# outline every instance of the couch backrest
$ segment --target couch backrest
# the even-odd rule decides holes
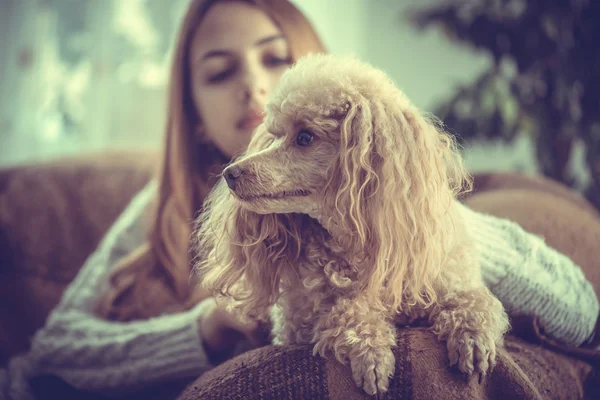
[[[42,326],[48,313],[57,303],[66,285],[72,280],[87,257],[95,248],[103,235],[133,196],[151,179],[158,155],[153,152],[133,152],[119,151],[71,158],[35,164],[0,169],[0,327],[0,365],[4,364],[9,357],[28,348],[30,338],[37,329]]]

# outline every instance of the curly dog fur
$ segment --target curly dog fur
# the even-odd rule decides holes
[[[386,391],[396,364],[391,348],[396,344],[396,324],[406,324],[426,317],[439,339],[447,342],[450,363],[466,374],[478,373],[480,378],[493,369],[497,349],[509,324],[501,303],[485,288],[475,253],[460,218],[456,197],[471,184],[453,141],[434,119],[423,116],[383,72],[352,58],[340,58],[329,55],[312,55],[299,60],[284,76],[267,104],[265,121],[256,131],[248,150],[223,171],[224,178],[215,187],[197,221],[196,240],[197,250],[196,269],[204,285],[215,293],[235,299],[235,306],[245,315],[273,320],[274,344],[313,343],[315,355],[332,353],[341,362],[350,362],[355,382],[370,394]]]

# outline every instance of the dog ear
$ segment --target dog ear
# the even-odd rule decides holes
[[[350,100],[336,112],[335,116],[341,120],[339,127],[340,133],[340,149],[330,171],[328,182],[325,189],[325,197],[329,199],[328,204],[334,204],[336,210],[341,217],[340,221],[345,232],[354,232],[358,238],[358,246],[365,246],[369,235],[365,204],[378,189],[379,185],[379,176],[375,168],[380,162],[378,155],[374,148],[374,133],[373,120],[370,107],[366,100],[361,97],[360,99]],[[356,243],[353,238],[351,242]]]
[[[217,296],[230,296],[236,301],[232,303],[243,315],[257,318],[266,318],[269,307],[277,301],[280,283],[289,268],[285,267],[299,257],[300,239],[300,230],[296,224],[293,215],[259,214],[246,210],[232,196],[223,181],[219,181],[205,203],[205,207],[197,222],[195,233],[195,248],[197,256],[195,260],[195,272],[199,275],[201,284]]]
[[[353,235],[347,243],[355,243],[356,247],[352,252],[360,265],[359,278],[364,293],[385,309],[401,309],[403,303],[418,304],[427,307],[435,301],[434,282],[446,260],[445,235],[452,234],[444,223],[457,195],[468,179],[452,138],[427,120],[401,95],[390,101],[360,99],[352,104],[340,126],[340,153],[332,171],[340,171],[330,181],[331,195],[345,230]]]

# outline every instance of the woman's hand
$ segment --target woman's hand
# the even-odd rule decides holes
[[[209,360],[214,366],[230,358],[238,342],[246,338],[253,347],[259,347],[268,344],[268,330],[261,324],[257,321],[253,320],[246,322],[242,321],[226,309],[225,305],[215,302],[211,302],[210,308],[200,318],[198,326],[200,336],[205,350]]]

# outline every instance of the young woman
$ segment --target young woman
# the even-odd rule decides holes
[[[79,389],[102,392],[127,391],[163,382],[196,377],[233,354],[237,343],[244,338],[253,346],[260,345],[260,331],[256,323],[240,324],[191,283],[190,240],[194,218],[224,165],[247,146],[254,128],[259,124],[266,97],[285,69],[304,54],[325,51],[319,38],[304,16],[288,0],[192,0],[179,33],[171,73],[165,143],[160,175],[134,198],[84,265],[41,330],[36,333],[29,353],[12,360],[7,371],[0,375],[0,389],[19,399],[27,394],[27,378],[39,375],[54,375]],[[537,316],[557,333],[556,338],[578,346],[589,337],[598,313],[598,303],[591,286],[572,262],[508,221],[473,212],[473,235],[479,245],[485,278],[496,285],[500,279],[509,286],[524,288],[562,311],[548,318],[537,302],[520,303],[518,298],[495,293],[510,311]],[[559,293],[579,292],[589,313],[574,312],[583,305],[565,302]],[[556,291],[551,284],[564,275],[576,278]],[[557,271],[559,275],[534,286],[526,283]]]

